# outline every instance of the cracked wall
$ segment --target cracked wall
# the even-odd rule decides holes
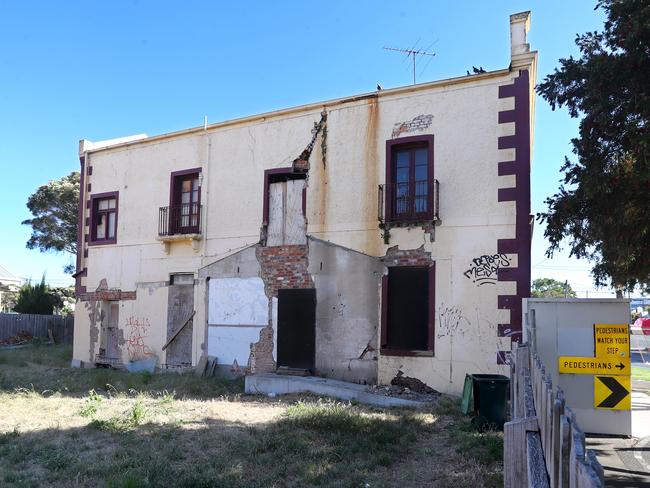
[[[312,276],[316,290],[316,368],[319,375],[353,382],[373,384],[377,382],[377,360],[379,321],[379,286],[384,267],[379,259],[348,249],[315,239],[309,239],[309,272]]]

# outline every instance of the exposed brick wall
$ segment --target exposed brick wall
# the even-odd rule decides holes
[[[431,253],[424,251],[424,247],[422,246],[416,249],[400,250],[396,245],[387,250],[385,257],[382,260],[386,266],[428,266],[432,264]]]
[[[272,317],[271,302],[272,298],[277,296],[279,289],[313,288],[314,284],[307,270],[308,260],[308,245],[288,245],[286,246],[258,247],[256,253],[261,269],[261,277],[265,285],[265,291],[269,301],[269,316]],[[260,331],[259,341],[251,345],[251,351],[248,368],[251,373],[273,372],[276,368],[276,364],[273,358],[273,327],[271,321],[268,326]]]
[[[432,122],[433,118],[433,114],[423,114],[416,117],[409,121],[395,123],[392,133],[392,139],[398,138],[401,134],[417,131],[422,131],[430,126]]]
[[[292,288],[296,289],[313,288],[314,284],[307,270],[308,249],[308,245],[287,245],[285,246],[259,247],[257,251],[257,257],[261,267],[261,277],[265,284],[266,295],[270,298],[277,296],[277,290],[284,288]]]
[[[251,351],[249,363],[249,369],[251,373],[275,372],[276,364],[273,358],[273,329],[271,324],[260,331],[259,341],[251,345]]]
[[[136,300],[136,291],[123,291],[119,289],[107,289],[105,290],[101,290],[78,294],[77,297],[80,301],[108,301],[131,300]]]

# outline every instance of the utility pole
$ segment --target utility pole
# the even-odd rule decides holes
[[[416,85],[416,56],[427,56],[434,57],[435,53],[424,51],[426,50],[414,49],[407,49],[388,47],[384,47],[385,50],[389,50],[404,53],[409,57],[413,56],[412,57],[413,69],[413,84]]]

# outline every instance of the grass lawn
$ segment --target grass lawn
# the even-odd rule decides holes
[[[646,368],[644,368],[632,367],[632,378],[635,379],[641,380],[650,381],[650,369]]]
[[[295,395],[276,398],[243,394],[243,382],[196,378],[191,374],[133,374],[105,369],[81,370],[68,368],[71,353],[68,346],[40,346],[0,352],[0,486],[31,487],[51,486],[62,487],[274,487],[337,486],[343,487],[502,486],[502,434],[474,432],[469,418],[459,414],[457,401],[444,397],[427,411],[400,409],[382,410],[305,395]]]

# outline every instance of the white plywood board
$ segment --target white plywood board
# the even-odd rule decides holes
[[[249,360],[251,344],[259,341],[259,335],[262,327],[209,326],[208,331],[208,355],[216,356],[219,364],[225,364],[232,365],[236,359],[239,366],[243,367],[247,365]]]
[[[305,180],[297,179],[274,183],[269,186],[269,219],[267,231],[267,246],[306,244],[306,222],[303,212],[303,190],[305,186]]]
[[[284,244],[289,245],[299,245],[306,244],[306,230],[305,219],[302,208],[303,192],[305,185],[305,180],[290,180],[286,182],[286,200],[284,226]]]
[[[263,280],[257,276],[249,278],[216,278],[209,281],[209,289],[208,323],[212,325],[250,325],[267,326],[269,320],[268,299],[265,294]]]
[[[269,189],[269,219],[267,231],[267,246],[273,246],[282,245],[284,242],[284,202],[286,191],[286,182],[278,182],[270,184]]]

